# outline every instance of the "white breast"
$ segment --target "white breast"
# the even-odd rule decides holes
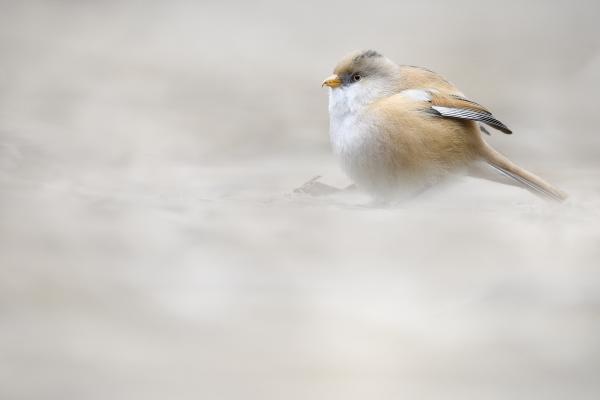
[[[373,126],[373,122],[367,113],[367,106],[375,97],[373,91],[358,83],[347,87],[343,87],[333,90],[330,89],[329,96],[330,136],[332,146],[335,153],[341,156],[358,148],[366,144],[371,139],[369,132]]]
[[[355,183],[369,191],[374,192],[388,191],[394,184],[393,172],[386,167],[390,164],[389,160],[391,155],[379,139],[377,125],[368,111],[368,105],[373,98],[373,94],[368,92],[362,87],[358,85],[354,85],[348,88],[341,88],[330,91],[329,103],[330,123],[330,139],[333,151],[339,159],[342,167],[346,173]]]

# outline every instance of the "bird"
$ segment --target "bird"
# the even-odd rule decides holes
[[[329,129],[331,146],[344,171],[356,185],[377,199],[385,201],[415,196],[453,176],[470,175],[518,186],[547,199],[562,201],[567,198],[567,194],[534,174],[522,168],[494,149],[485,141],[483,135],[490,133],[486,126],[510,135],[512,131],[485,107],[468,98],[454,85],[437,73],[422,67],[397,64],[373,49],[351,52],[339,61],[332,74],[321,83],[329,89]]]

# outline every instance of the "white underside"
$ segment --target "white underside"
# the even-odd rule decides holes
[[[427,186],[428,182],[421,181],[417,182],[410,176],[397,169],[397,162],[393,162],[395,155],[390,153],[391,149],[382,142],[376,121],[367,113],[367,105],[382,92],[371,89],[367,89],[358,84],[349,87],[330,90],[329,101],[330,125],[330,138],[333,151],[338,158],[345,173],[360,187],[377,197],[396,197],[406,194],[410,194]]]

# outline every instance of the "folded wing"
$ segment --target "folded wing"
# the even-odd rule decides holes
[[[410,89],[402,92],[400,94],[413,100],[426,102],[428,107],[425,111],[435,116],[447,118],[471,120],[480,122],[507,134],[513,133],[507,126],[495,118],[489,110],[479,104],[460,96],[453,94],[444,93],[436,89]]]

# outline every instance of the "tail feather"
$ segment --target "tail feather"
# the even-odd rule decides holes
[[[557,201],[562,202],[568,197],[566,193],[548,183],[541,178],[529,172],[515,164],[499,153],[488,145],[484,143],[483,156],[486,162],[492,167],[502,174],[512,179],[524,188],[539,196],[548,198]]]

